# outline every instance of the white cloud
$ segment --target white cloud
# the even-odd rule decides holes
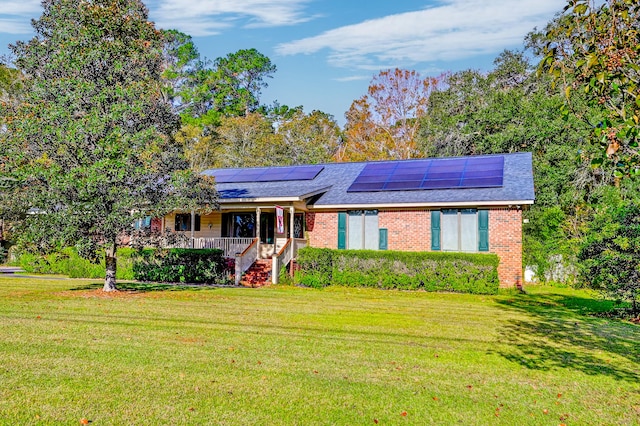
[[[23,22],[21,22],[11,19],[6,19],[0,18],[0,32],[10,34],[27,34],[32,32],[32,29],[29,23],[30,22],[28,19]]]
[[[436,6],[413,12],[392,15],[330,30],[316,36],[281,44],[276,47],[276,52],[282,55],[311,54],[325,49],[329,50],[328,60],[332,65],[365,69],[376,69],[427,62],[462,59],[478,55],[498,52],[505,48],[521,45],[524,36],[535,27],[543,27],[562,7],[560,0],[443,0]]]
[[[24,0],[20,1],[10,0],[0,0],[0,33],[13,34],[27,34],[33,32],[30,23],[30,19],[41,14],[41,4],[40,0]]]
[[[258,27],[270,27],[291,25],[307,21],[313,18],[303,14],[302,9],[309,0],[167,0],[158,0],[147,3],[151,11],[150,17],[162,28],[174,28],[194,36],[204,36],[217,34],[223,29],[237,24],[247,28]]]
[[[334,81],[343,82],[359,81],[364,80],[368,80],[372,78],[372,75],[352,75],[354,76],[350,76],[335,78]]]

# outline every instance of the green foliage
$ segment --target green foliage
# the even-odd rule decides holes
[[[630,302],[634,313],[640,313],[637,300],[640,294],[640,204],[637,199],[630,201],[620,200],[616,203],[603,205],[597,212],[581,247],[579,257],[582,262],[582,277],[589,287],[596,289],[617,300]]]
[[[134,263],[133,268],[135,279],[143,281],[186,283],[227,284],[228,278],[222,250],[216,249],[145,249],[140,252],[140,258]]]
[[[603,112],[595,121],[591,121],[593,141],[602,148],[593,157],[593,165],[614,171],[617,177],[634,176],[640,174],[640,73],[638,62],[640,58],[639,30],[640,26],[640,2],[629,0],[608,0],[594,3],[590,0],[568,0],[565,9],[565,14],[550,24],[545,31],[542,49],[543,57],[540,63],[540,71],[545,70],[563,90],[568,104],[562,109],[565,114],[571,112],[583,115],[573,106],[576,95],[585,97],[590,105],[601,107]]]
[[[582,233],[594,192],[613,183],[613,172],[592,169],[589,158],[600,149],[591,145],[589,138],[591,129],[576,116],[559,114],[558,110],[563,103],[563,95],[553,86],[550,76],[536,74],[527,57],[522,52],[506,51],[496,58],[494,69],[485,74],[470,69],[447,76],[444,86],[430,94],[428,114],[421,121],[421,150],[427,156],[447,156],[529,151],[533,153],[533,170],[537,201],[523,213],[530,222],[524,226],[524,256],[526,264],[537,268],[537,279],[543,280],[559,261],[563,271],[573,272],[578,240]],[[601,109],[586,104],[582,98],[574,96],[574,106],[580,109],[585,117],[596,117]],[[537,53],[540,34],[531,33],[528,40],[529,47]],[[570,278],[571,273],[562,275],[559,279]]]
[[[77,246],[83,248],[80,253],[96,253],[86,247],[103,247],[108,255],[105,290],[115,289],[115,250],[120,237],[131,229],[131,222],[138,216],[160,216],[177,207],[188,209],[202,206],[203,201],[215,208],[216,195],[210,182],[188,171],[179,145],[170,138],[179,121],[163,93],[164,37],[148,19],[146,7],[138,0],[106,1],[59,0],[43,3],[44,11],[41,17],[33,22],[35,37],[27,42],[20,41],[11,47],[17,67],[26,77],[28,89],[18,105],[4,107],[6,129],[0,149],[0,158],[7,159],[2,168],[3,178],[13,179],[10,196],[43,213],[39,219],[26,221],[33,234],[41,233],[39,241],[54,246]]]
[[[401,289],[410,290],[421,289],[429,291],[448,291],[481,294],[494,294],[498,292],[499,282],[497,273],[498,257],[492,254],[477,254],[455,253],[375,251],[361,250],[332,250],[307,247],[299,251],[298,262],[300,269],[296,274],[296,282],[307,286],[319,288],[329,285],[338,285],[354,287],[370,287],[388,289]]]
[[[263,113],[250,113],[244,116],[235,116],[223,117],[213,134],[205,135],[200,127],[185,124],[175,138],[185,145],[186,153],[192,168],[199,171],[212,167],[251,167],[329,162],[342,141],[339,127],[332,116],[319,111],[314,111],[307,115],[298,110],[285,110],[282,115],[277,115],[272,111],[263,111]]]
[[[288,269],[286,265],[285,265],[280,268],[279,275],[279,281],[278,279],[279,284],[284,285],[291,285],[294,283],[293,278],[290,274]]]
[[[299,250],[296,261],[300,268],[295,274],[295,280],[296,282],[309,287],[318,288],[332,284],[332,275],[334,250],[322,248],[316,248],[306,247]]]
[[[2,64],[0,64],[0,102],[9,102],[19,97],[23,89],[23,79],[18,70]]]
[[[216,105],[221,109],[227,111],[233,115],[246,115],[256,110],[259,106],[259,99],[262,89],[267,87],[266,78],[271,78],[277,67],[268,58],[253,48],[240,50],[215,60],[215,79],[216,83],[214,95]]]
[[[560,205],[532,209],[527,215],[530,222],[525,225],[524,244],[526,248],[524,259],[526,265],[535,265],[538,279],[552,281],[556,279],[551,273],[556,263],[560,262],[563,268],[570,268],[570,260],[575,259],[577,240],[569,237],[567,226],[569,219]]]
[[[28,273],[45,274],[57,274],[66,275],[72,278],[101,278],[105,276],[105,263],[104,258],[98,259],[97,263],[89,260],[85,257],[81,257],[75,247],[69,247],[47,254],[35,253],[24,251],[18,254],[17,264]],[[136,257],[136,251],[130,248],[122,247],[117,250],[117,256],[119,260],[116,279],[129,280],[134,279],[133,268],[134,261]],[[98,257],[98,253],[95,253],[95,257]]]

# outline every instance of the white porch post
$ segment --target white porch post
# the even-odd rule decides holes
[[[256,211],[256,233],[257,241],[256,245],[257,255],[257,259],[261,259],[260,244],[260,235],[261,230],[260,228],[261,208],[257,206]]]
[[[295,210],[294,206],[291,206],[289,210],[290,210],[290,228],[291,248],[290,246],[291,254],[291,259],[289,263],[290,275],[293,276],[293,260],[296,252],[295,251],[295,247],[294,226]]]

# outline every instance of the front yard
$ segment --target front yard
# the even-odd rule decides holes
[[[290,287],[193,289],[138,288],[139,292],[104,295],[94,289],[102,287],[96,280],[53,280],[0,277],[0,424],[76,424],[85,418],[95,425],[218,424],[230,425],[271,424],[330,424],[601,425],[640,424],[640,326],[583,314],[607,307],[586,292],[529,286],[526,296],[513,293],[489,296],[333,288],[315,290]]]

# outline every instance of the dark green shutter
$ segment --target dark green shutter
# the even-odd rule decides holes
[[[437,251],[441,250],[441,236],[440,227],[441,211],[431,211],[431,251]]]
[[[195,214],[195,231],[200,231],[200,227],[201,219],[200,215]]]
[[[487,210],[478,210],[478,224],[479,244],[478,251],[489,251],[489,221],[488,217],[489,211]]]
[[[347,214],[341,211],[338,215],[338,249],[346,249],[346,232],[347,218]]]
[[[379,250],[387,250],[388,248],[388,230],[384,228],[380,228],[379,231]]]

